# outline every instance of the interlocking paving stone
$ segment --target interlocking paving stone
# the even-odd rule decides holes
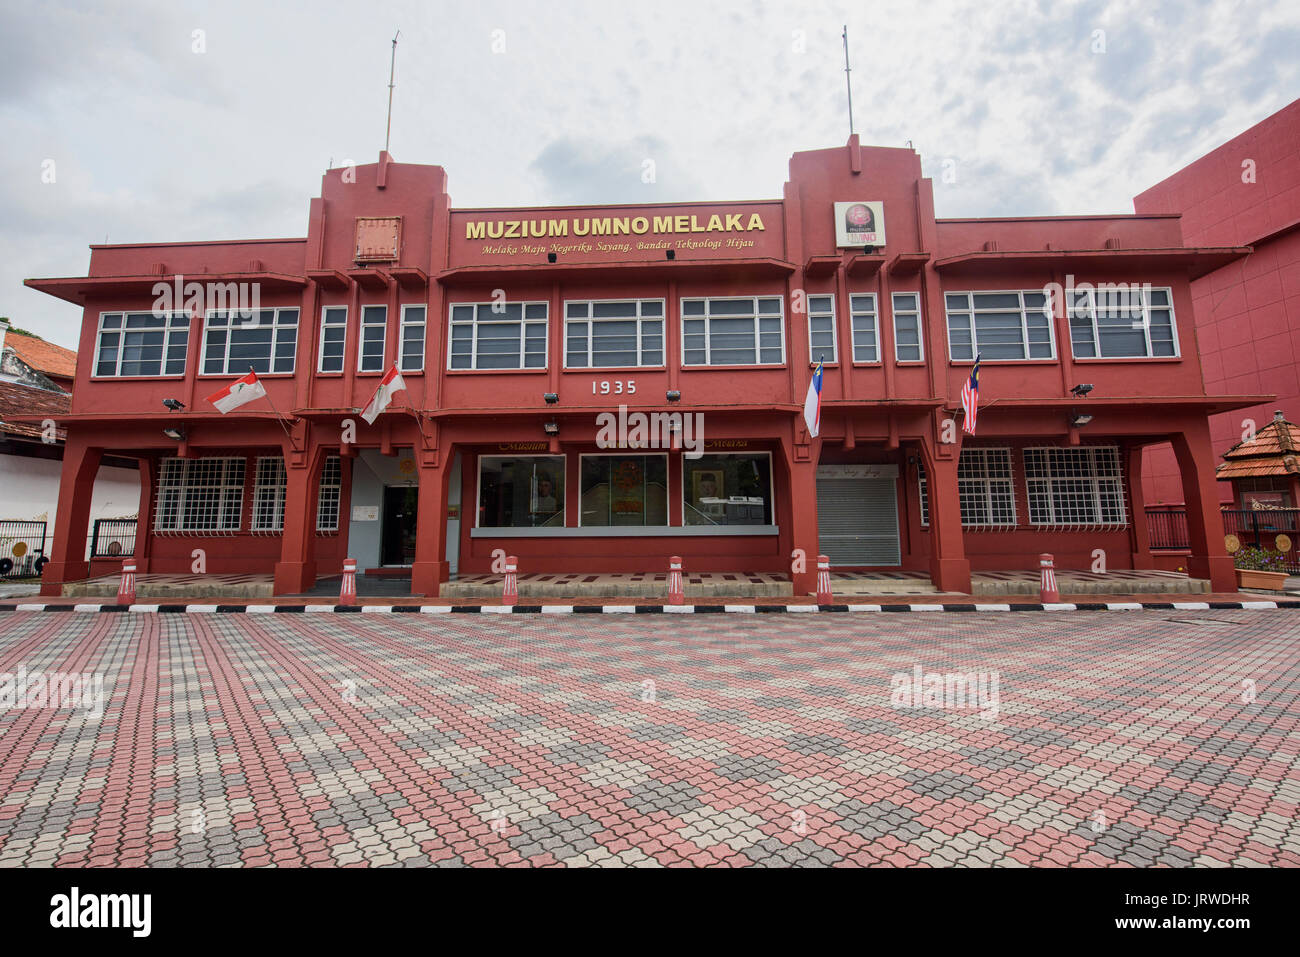
[[[1300,618],[1292,611],[1217,609],[1201,625],[1195,611],[1010,616],[979,612],[939,616],[652,616],[204,615],[7,612],[0,616],[0,669],[102,675],[104,712],[48,707],[0,709],[0,866],[707,866],[1297,866],[1300,860]],[[950,700],[944,707],[897,707],[892,680],[918,666],[932,674],[999,673],[997,714]]]

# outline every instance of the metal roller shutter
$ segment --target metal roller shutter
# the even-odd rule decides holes
[[[831,566],[862,565],[895,566],[900,564],[900,552],[896,479],[892,477],[867,478],[853,477],[837,477],[819,474],[817,482],[817,494],[820,549],[829,557]]]

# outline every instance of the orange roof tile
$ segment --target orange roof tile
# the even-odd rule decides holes
[[[12,350],[21,360],[34,369],[47,375],[70,379],[75,376],[76,364],[76,352],[32,336],[10,331],[5,335],[4,345]]]
[[[1223,454],[1224,462],[1216,468],[1216,478],[1222,479],[1300,474],[1300,461],[1297,457],[1297,452],[1300,448],[1300,428],[1282,418],[1282,413],[1278,412],[1273,420],[1251,439],[1238,444]]]

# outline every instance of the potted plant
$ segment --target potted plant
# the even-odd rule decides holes
[[[1237,580],[1239,588],[1252,588],[1279,592],[1283,591],[1288,574],[1284,567],[1285,555],[1279,551],[1253,546],[1246,546],[1239,549],[1233,556]]]

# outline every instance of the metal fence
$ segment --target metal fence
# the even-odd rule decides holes
[[[1300,572],[1300,555],[1296,552],[1300,544],[1300,508],[1268,509],[1226,509],[1221,510],[1225,533],[1236,535],[1242,545],[1276,549],[1278,536],[1285,534],[1292,540],[1292,548],[1287,554],[1286,569],[1295,573]],[[1182,507],[1150,506],[1145,510],[1148,521],[1150,546],[1153,550],[1170,549],[1185,549],[1189,547],[1189,535],[1186,509]]]
[[[96,519],[93,523],[89,558],[125,558],[134,554],[137,529],[137,519]]]
[[[48,544],[47,539],[48,526],[45,521],[0,520],[0,579],[7,579],[37,577],[45,564]]]
[[[1148,526],[1149,544],[1152,550],[1169,549],[1185,549],[1189,547],[1189,534],[1185,509],[1162,506],[1152,506],[1145,509]]]

